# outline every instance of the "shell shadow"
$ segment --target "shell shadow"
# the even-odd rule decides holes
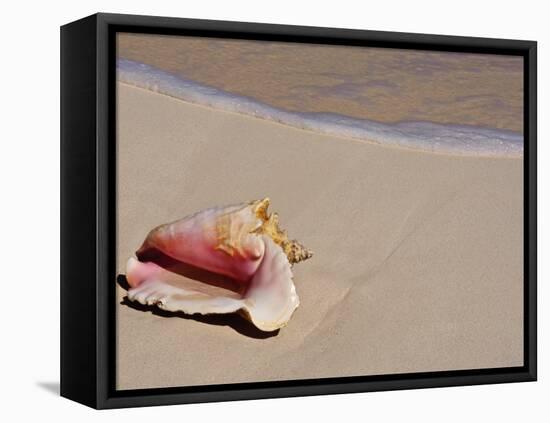
[[[243,317],[238,313],[202,315],[198,314],[194,315],[189,315],[182,312],[173,312],[162,310],[155,306],[143,305],[141,303],[130,301],[126,295],[119,304],[127,306],[138,311],[149,312],[160,317],[171,318],[177,317],[187,320],[192,320],[206,324],[221,326],[227,326],[231,328],[242,335],[256,339],[267,339],[278,335],[280,329],[270,332],[263,332]],[[117,277],[117,284],[127,292],[130,288],[125,275],[119,274]]]

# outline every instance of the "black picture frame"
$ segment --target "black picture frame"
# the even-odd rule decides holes
[[[111,408],[360,392],[530,381],[535,381],[537,376],[537,324],[536,317],[537,265],[536,167],[537,145],[537,43],[526,41],[294,26],[99,13],[61,27],[61,395],[94,408]],[[117,32],[129,32],[328,44],[515,55],[524,57],[524,358],[524,366],[518,367],[334,378],[117,391],[114,384],[115,360],[115,229],[116,196],[115,191],[116,118],[115,111],[115,38]]]

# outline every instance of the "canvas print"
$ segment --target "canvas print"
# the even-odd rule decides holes
[[[116,75],[116,267],[116,389],[122,390],[512,367],[524,365],[523,324],[523,223],[523,58],[519,56],[132,33],[118,33]]]

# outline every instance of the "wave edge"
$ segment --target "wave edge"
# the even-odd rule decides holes
[[[341,136],[375,143],[431,152],[470,156],[511,157],[521,157],[523,153],[523,135],[512,131],[487,128],[469,125],[444,124],[429,122],[409,122],[387,123],[372,120],[355,118],[334,113],[302,112],[292,112],[274,107],[249,97],[234,94],[181,77],[143,63],[118,58],[117,63],[117,80],[124,83],[196,104],[276,122],[293,127],[330,135]]]

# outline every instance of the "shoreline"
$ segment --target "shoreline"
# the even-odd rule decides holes
[[[356,118],[388,123],[402,121],[428,121],[446,124],[465,124],[523,132],[523,63],[521,58],[495,55],[374,48],[354,46],[340,46],[211,38],[186,36],[167,36],[120,33],[117,37],[117,57],[148,64],[175,75],[246,97],[257,99],[261,102],[284,110],[304,112],[335,112]]]
[[[117,81],[192,103],[211,107],[221,110],[281,123],[295,128],[310,130],[319,133],[363,140],[371,140],[380,144],[391,145],[432,152],[440,152],[458,155],[509,156],[519,156],[523,154],[523,135],[513,131],[466,124],[450,123],[445,124],[432,121],[404,120],[394,123],[365,119],[360,119],[335,112],[297,112],[274,107],[255,98],[240,95],[194,81],[162,70],[146,64],[123,59],[118,59],[117,64]]]
[[[220,109],[210,105],[192,102],[163,92],[160,92],[124,81],[117,80],[117,84],[170,98],[177,101],[193,106],[199,107],[218,112],[230,114],[238,116],[242,116],[298,130],[323,136],[331,137],[349,141],[396,149],[410,152],[425,153],[442,156],[487,159],[523,160],[524,156],[523,153],[515,155],[503,155],[477,154],[462,152],[462,153],[424,149],[420,147],[410,147],[398,144],[379,142],[374,140],[317,131],[313,129],[297,127],[284,122],[229,110]],[[477,127],[483,129],[491,130],[494,128]],[[434,122],[424,122],[428,124]]]

